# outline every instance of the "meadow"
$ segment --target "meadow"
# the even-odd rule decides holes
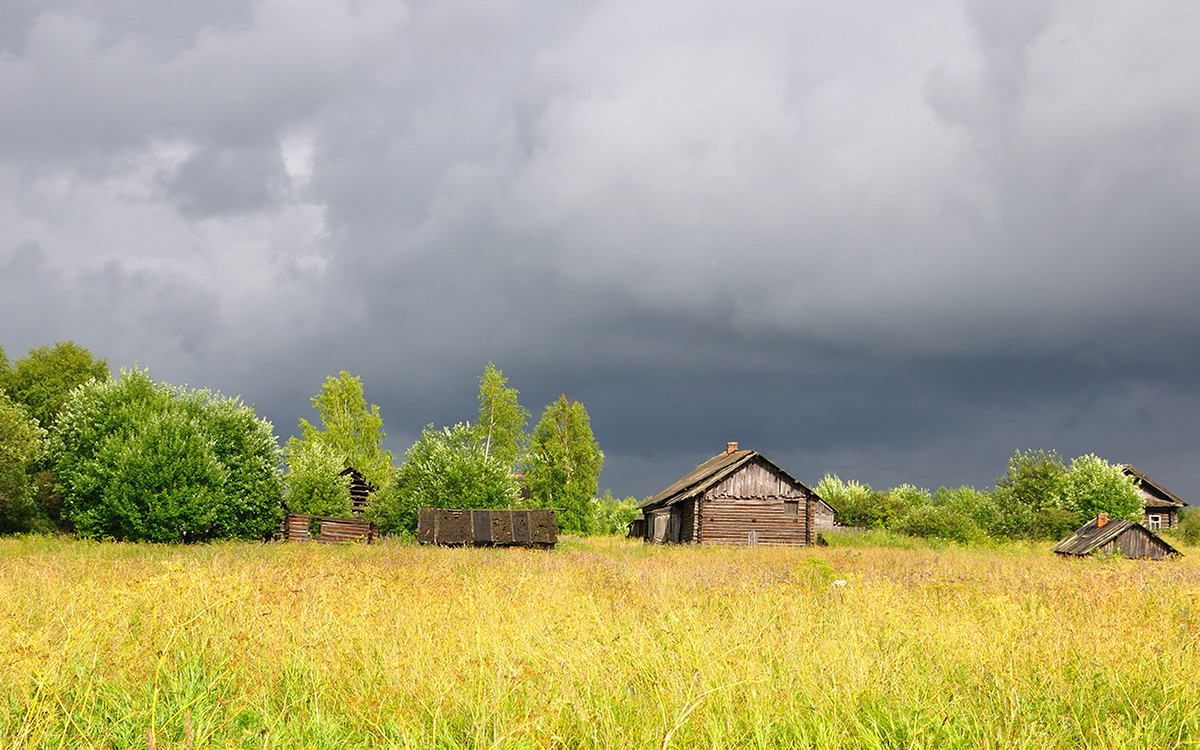
[[[13,747],[268,748],[743,748],[1164,748],[1200,746],[1200,551],[1171,562],[1059,559],[1044,545],[979,549],[915,547],[743,548],[651,547],[614,538],[569,541],[554,551],[422,548],[395,543],[337,546],[229,543],[184,547],[87,542],[47,537],[0,539],[0,744]]]

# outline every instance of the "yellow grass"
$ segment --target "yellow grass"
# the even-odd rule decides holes
[[[1043,547],[990,550],[653,548],[613,538],[570,543],[553,552],[408,547],[226,544],[197,547],[161,547],[28,538],[0,541],[0,745],[20,747],[654,747],[1082,747],[1165,748],[1200,744],[1200,554],[1165,563],[1058,559]]]

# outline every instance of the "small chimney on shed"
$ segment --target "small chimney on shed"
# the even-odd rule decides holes
[[[1103,527],[1108,521],[1108,514],[1105,512],[1100,512],[1097,518],[1096,523],[1096,527],[1099,528]]]
[[[726,447],[726,455],[732,455],[738,451],[738,443],[735,441],[728,441]]]

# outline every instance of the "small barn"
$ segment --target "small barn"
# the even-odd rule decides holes
[[[1122,466],[1124,473],[1133,477],[1143,498],[1144,512],[1142,523],[1151,531],[1178,527],[1180,509],[1188,505],[1187,503],[1131,465]]]
[[[1160,559],[1180,555],[1178,551],[1158,536],[1135,521],[1124,519],[1109,519],[1104,512],[1052,547],[1057,554],[1076,556],[1118,554],[1128,558],[1147,559]]]
[[[738,449],[738,443],[729,442],[724,452],[706,461],[677,481],[642,504],[642,519],[630,525],[630,534],[655,543],[684,543],[757,545],[809,545],[819,542],[819,531],[833,528],[834,509],[814,492],[756,451]]]

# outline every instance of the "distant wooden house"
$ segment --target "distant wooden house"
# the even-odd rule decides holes
[[[1148,477],[1132,465],[1123,465],[1124,473],[1133,477],[1143,498],[1144,512],[1142,524],[1152,531],[1178,527],[1180,509],[1188,505],[1187,503]]]
[[[353,467],[348,467],[339,473],[339,476],[348,477],[351,502],[351,513],[356,516],[361,516],[369,504],[369,496],[379,489],[367,480],[364,476]]]
[[[684,543],[757,545],[809,545],[819,542],[819,531],[833,528],[835,510],[814,492],[756,451],[738,449],[737,443],[730,442],[724,452],[706,461],[677,481],[642,504],[642,517],[630,524],[630,534],[655,543]]]
[[[1181,554],[1165,541],[1137,522],[1125,519],[1109,519],[1104,512],[1052,547],[1052,551],[1064,555],[1076,556],[1118,554],[1128,558],[1147,559],[1161,559]]]

